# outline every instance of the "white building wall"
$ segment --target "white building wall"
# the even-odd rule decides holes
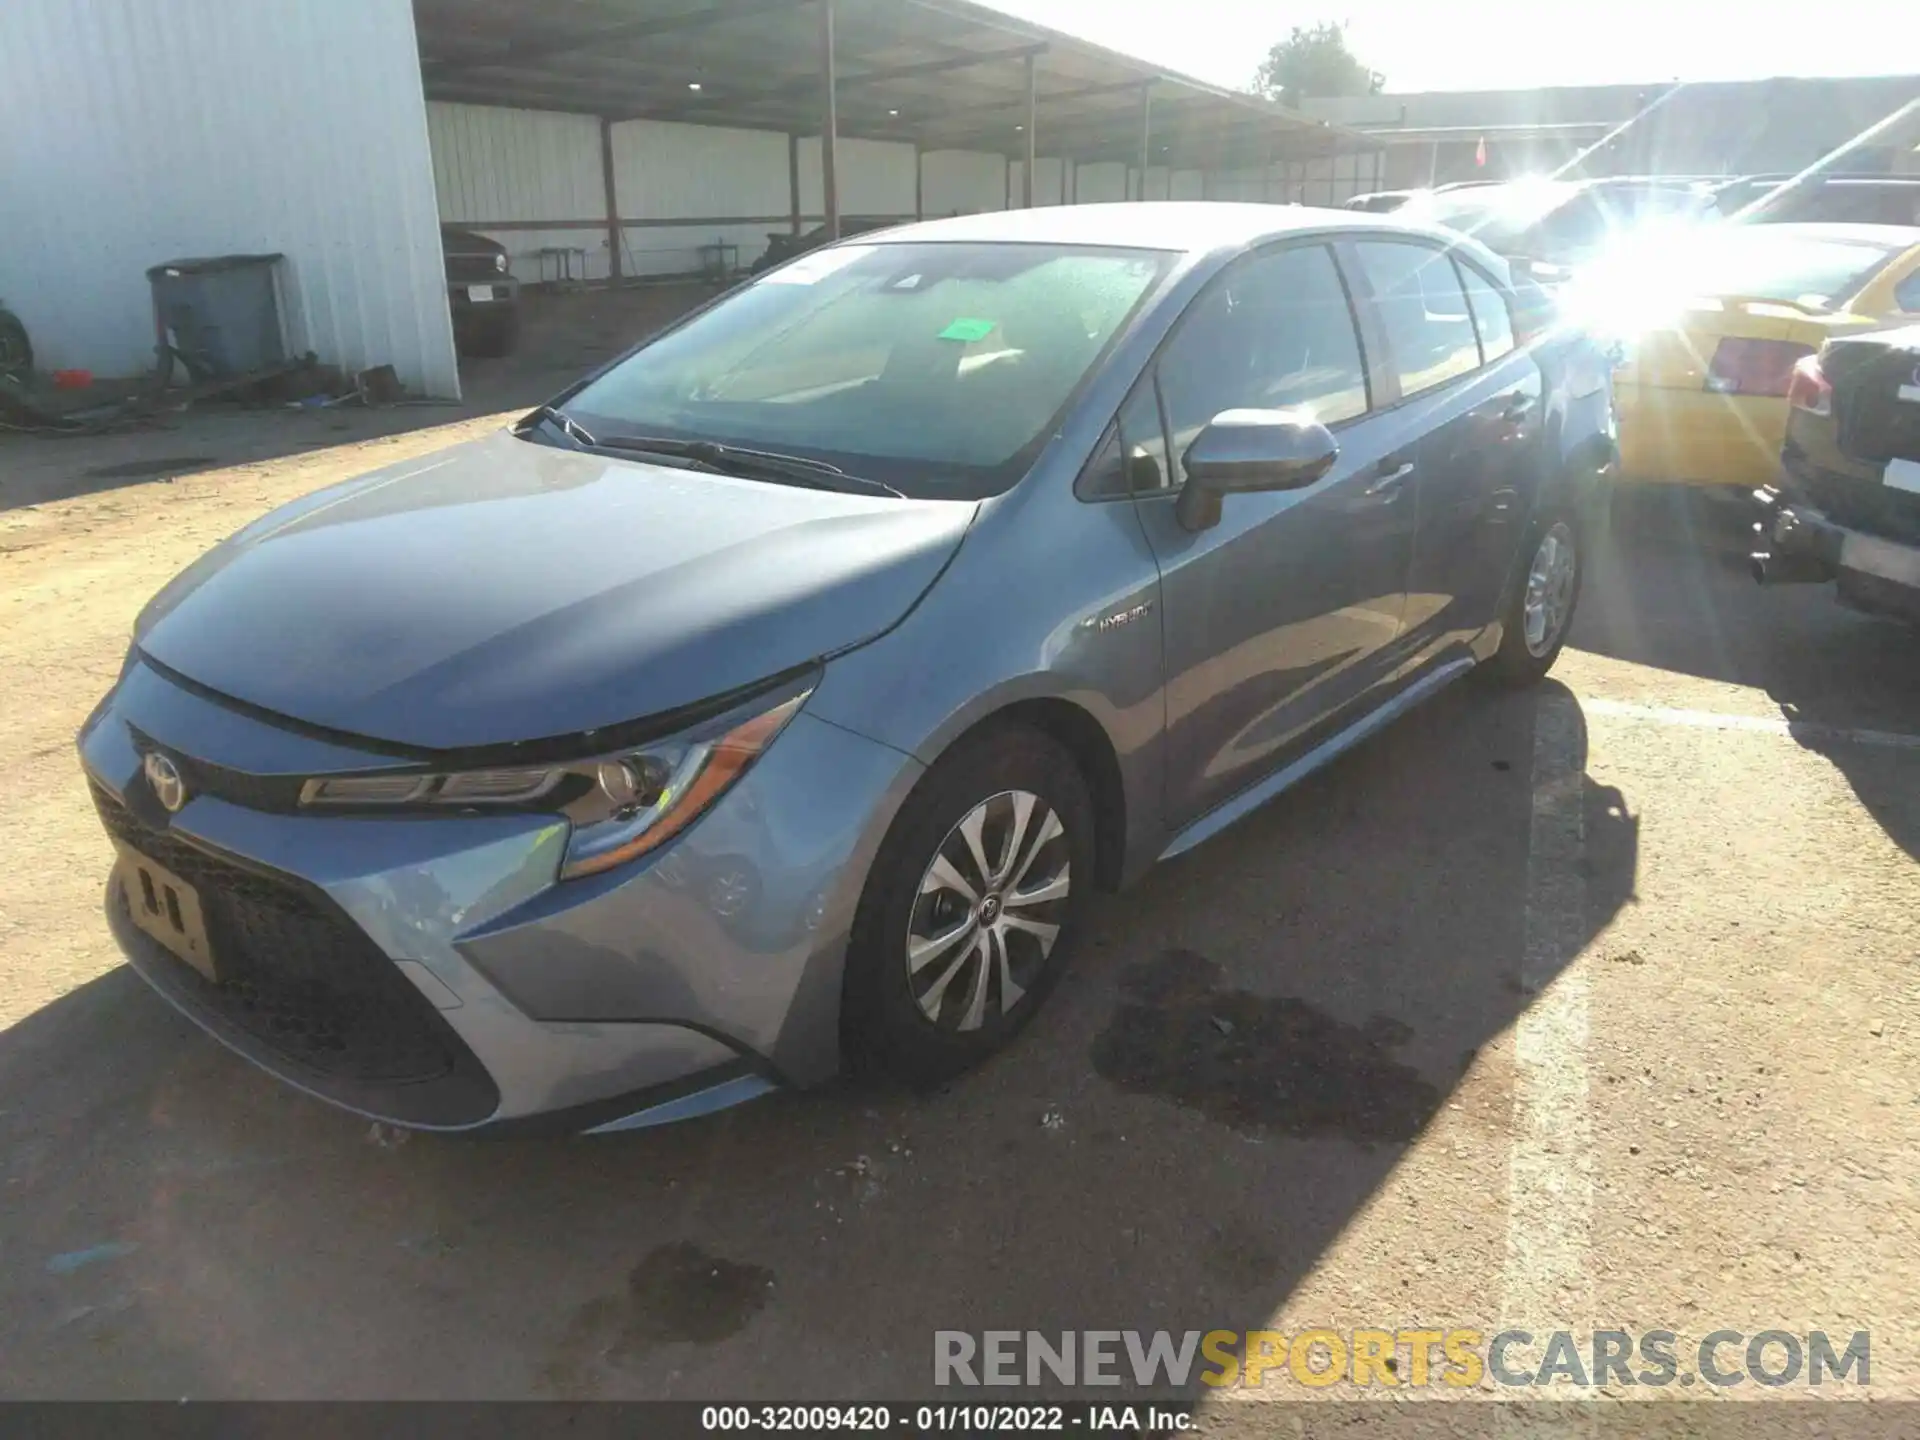
[[[514,274],[525,282],[560,273],[558,259],[541,260],[543,247],[572,247],[586,252],[572,261],[574,274],[601,279],[609,273],[600,124],[595,117],[434,101],[426,107],[440,218],[485,233],[506,247]]]
[[[1036,208],[1067,203],[1066,194],[1062,187],[1067,167],[1061,159],[1042,156],[1036,158],[1033,202]],[[1023,204],[1025,161],[1017,160],[1010,163],[1008,172],[1011,186],[1011,204],[1017,208]]]
[[[1131,172],[1127,166],[1118,162],[1082,164],[1078,169],[1078,199],[1080,203],[1118,202],[1131,198],[1129,184]]]
[[[1006,206],[1008,162],[1001,155],[967,151],[928,151],[922,156],[924,213],[929,219],[949,216],[956,213],[968,214],[1002,210]]]
[[[639,275],[685,273],[703,268],[702,246],[725,245],[736,248],[726,259],[748,266],[765,250],[768,233],[789,231],[791,203],[787,137],[782,133],[638,120],[618,124],[613,131],[616,184],[624,235],[623,271]],[[910,170],[907,209],[911,210]]]
[[[1214,172],[1208,178],[1208,195],[1211,200],[1260,202],[1270,199],[1277,201],[1283,198],[1280,171],[1276,168],[1271,180],[1262,168]]]
[[[912,144],[840,137],[836,146],[836,178],[841,216],[913,218],[915,190],[915,150]],[[803,208],[809,216],[824,215],[824,195],[821,176],[821,150],[819,137],[803,137],[799,149],[800,190]]]
[[[248,0],[3,0],[0,23],[0,292],[29,325],[40,364],[112,375],[136,374],[154,364],[148,267],[176,257],[241,252],[285,252],[285,321],[291,345],[348,369],[391,362],[405,383],[439,397],[458,396],[458,378],[438,238],[434,181],[410,0]]]

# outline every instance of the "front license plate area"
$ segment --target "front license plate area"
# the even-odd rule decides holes
[[[468,299],[472,302],[491,302],[494,297],[494,287],[487,285],[472,285],[467,288]]]
[[[132,920],[140,929],[213,983],[219,980],[201,901],[194,887],[161,865],[122,843],[117,869]]]

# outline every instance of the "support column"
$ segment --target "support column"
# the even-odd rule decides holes
[[[1010,157],[1003,156],[1003,210],[1011,210],[1012,204],[1011,166],[1013,162]]]
[[[609,285],[616,286],[621,283],[623,272],[624,235],[619,211],[613,141],[613,122],[609,117],[601,117],[601,143],[604,193],[609,251]]]
[[[924,201],[924,150],[920,142],[915,141],[915,220],[925,220]]]
[[[788,138],[788,161],[790,196],[790,219],[791,233],[798,237],[802,228],[802,207],[799,162],[799,136],[789,133]]]
[[[1137,198],[1144,202],[1147,192],[1147,176],[1151,155],[1151,112],[1152,92],[1151,85],[1142,86],[1141,100],[1141,145],[1139,161],[1139,192]]]
[[[1026,102],[1025,151],[1023,178],[1023,208],[1034,208],[1034,174],[1037,152],[1036,134],[1037,120],[1036,74],[1037,56],[1030,52],[1025,59]]]
[[[824,91],[823,122],[821,141],[821,166],[826,232],[828,242],[840,238],[840,216],[837,183],[837,78],[834,35],[834,0],[817,0],[819,7],[819,33]]]

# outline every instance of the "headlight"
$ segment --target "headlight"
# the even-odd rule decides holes
[[[494,264],[497,271],[504,273],[508,270],[509,266],[508,258],[505,253],[497,253],[494,258]]]
[[[590,875],[624,864],[665,843],[694,821],[733,786],[799,710],[811,692],[811,685],[797,693],[785,691],[777,702],[736,710],[681,735],[568,764],[501,768],[441,773],[417,771],[308,779],[300,790],[303,808],[440,809],[530,807],[553,810],[571,821],[572,831],[560,874],[563,879]]]

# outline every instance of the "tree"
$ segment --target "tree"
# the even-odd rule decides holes
[[[1348,48],[1342,22],[1323,22],[1310,27],[1294,26],[1288,38],[1274,45],[1256,73],[1255,90],[1286,105],[1296,105],[1306,97],[1369,95],[1381,91],[1385,78],[1360,62]]]

